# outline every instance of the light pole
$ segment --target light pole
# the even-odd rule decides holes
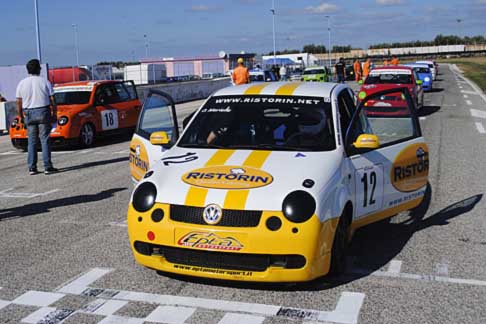
[[[275,0],[272,0],[272,7],[270,10],[272,14],[273,30],[273,52],[274,62],[272,63],[276,64],[276,44],[275,27]]]
[[[39,25],[38,6],[38,1],[36,0],[34,0],[35,19],[36,27],[36,31],[37,49],[37,57],[40,62],[42,62],[41,53],[40,33]]]
[[[77,24],[72,24],[74,36],[75,55],[76,59],[76,66],[79,67],[79,52],[78,37],[78,33]]]
[[[149,42],[146,34],[143,35],[145,42],[145,55],[147,59],[149,55]]]
[[[331,31],[330,22],[331,16],[327,15],[325,17],[327,18],[328,26],[328,53],[329,65],[329,69],[332,70],[331,65],[332,67],[331,54]]]

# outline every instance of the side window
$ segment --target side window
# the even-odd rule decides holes
[[[172,114],[172,104],[163,96],[156,94],[152,94],[145,100],[142,112],[136,133],[148,139],[153,132],[162,131],[166,131],[171,141],[175,141],[178,135],[178,131],[174,122],[175,118]]]
[[[125,86],[130,96],[130,99],[133,100],[138,99],[138,97],[135,86],[134,85],[131,81],[127,81],[123,83]]]
[[[413,112],[414,107],[413,102],[407,89],[403,88],[398,92],[388,91],[369,96],[363,103],[363,111],[370,126],[370,131],[374,134],[378,136],[380,142],[380,146],[384,146],[409,140],[420,135],[420,131],[417,120]]]
[[[130,100],[130,94],[122,83],[117,83],[113,85],[113,87],[116,93],[118,101],[126,101]]]
[[[345,90],[338,95],[338,102],[343,141],[344,143],[344,138],[349,127],[354,113],[356,109],[355,103],[349,92]],[[363,133],[363,127],[362,118],[358,118],[350,131],[353,137],[357,137],[358,135]]]

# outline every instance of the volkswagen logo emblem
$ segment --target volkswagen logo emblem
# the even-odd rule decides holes
[[[203,218],[206,223],[210,225],[214,225],[220,222],[222,218],[222,210],[218,205],[214,204],[210,204],[205,207],[203,211]]]

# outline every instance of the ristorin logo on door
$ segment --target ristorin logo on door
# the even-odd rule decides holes
[[[142,142],[134,138],[130,144],[130,150],[129,159],[131,174],[136,180],[140,180],[143,176],[149,169],[148,156],[145,148]]]
[[[182,176],[182,181],[193,186],[216,189],[248,189],[257,188],[269,185],[273,182],[273,177],[266,172],[255,168],[244,166],[212,166],[189,171]]]
[[[408,146],[398,154],[393,164],[391,171],[391,181],[393,186],[398,190],[402,192],[409,192],[418,190],[427,184],[429,169],[429,157],[428,148],[425,143],[416,143]]]

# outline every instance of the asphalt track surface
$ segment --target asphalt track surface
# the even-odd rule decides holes
[[[199,280],[159,274],[135,264],[129,245],[125,221],[127,205],[132,187],[128,164],[129,136],[106,140],[87,150],[59,150],[53,153],[54,165],[62,170],[59,174],[28,176],[26,164],[26,154],[14,150],[7,135],[0,137],[0,323],[145,323],[332,323],[486,323],[486,234],[484,169],[486,158],[486,101],[462,76],[443,64],[434,91],[425,95],[426,106],[421,117],[422,130],[430,149],[430,177],[431,197],[428,209],[413,219],[405,214],[397,216],[390,221],[371,225],[359,230],[352,241],[349,272],[341,278],[319,280],[306,284],[291,286],[240,284]],[[186,114],[199,106],[201,101],[178,105],[177,110]]]

